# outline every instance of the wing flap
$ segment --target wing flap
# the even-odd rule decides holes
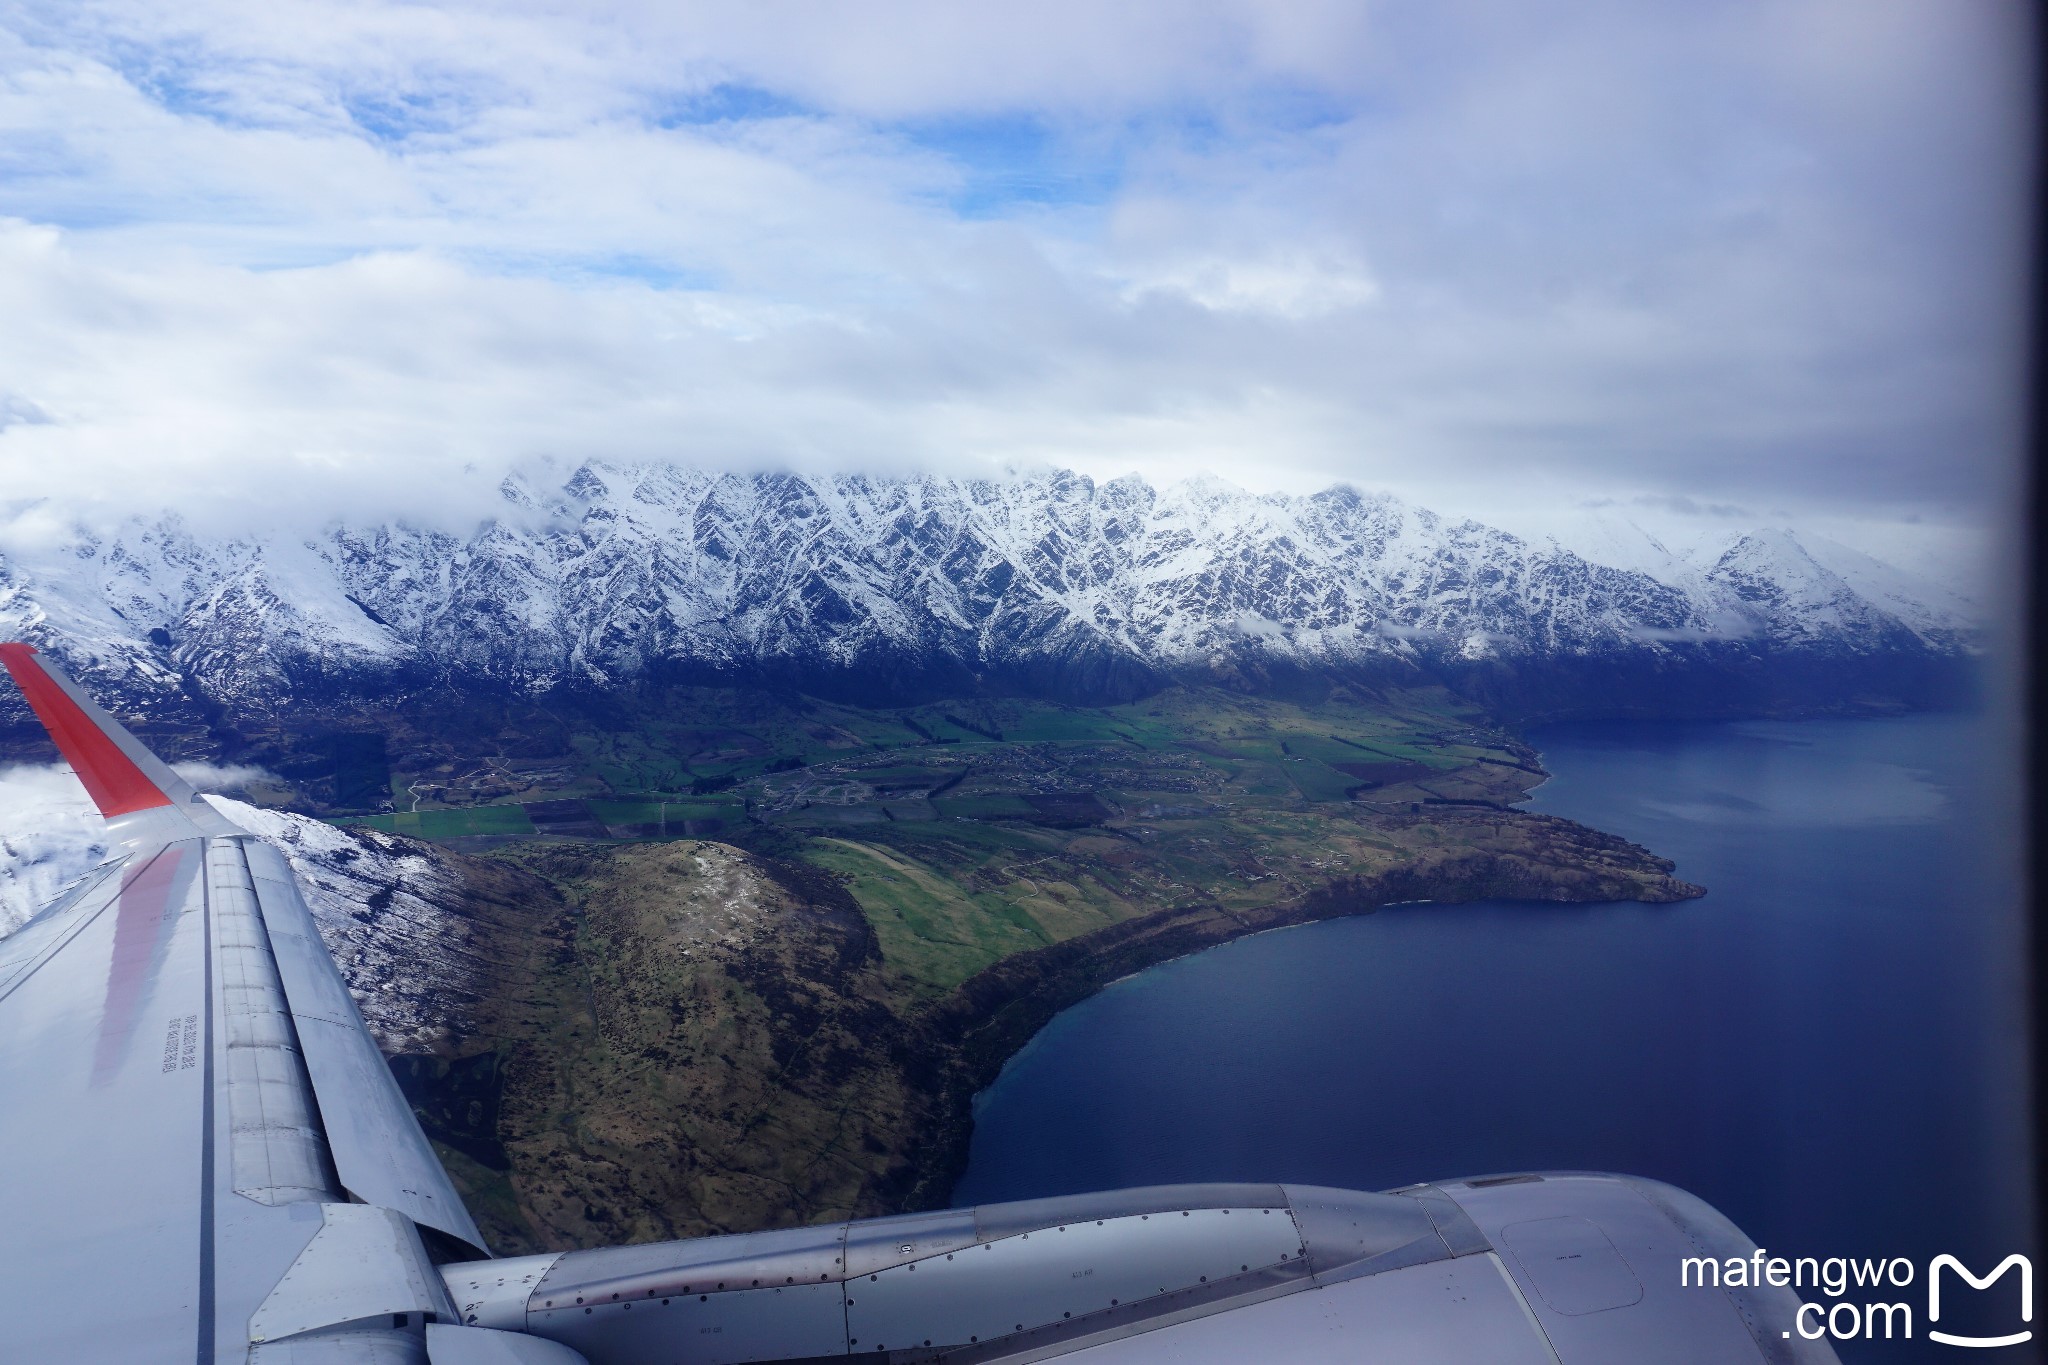
[[[248,863],[336,1172],[345,1190],[363,1202],[391,1208],[488,1256],[483,1238],[446,1175],[325,948],[283,856],[253,839],[246,847]]]

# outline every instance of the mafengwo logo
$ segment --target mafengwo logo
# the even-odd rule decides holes
[[[1900,1295],[1897,1302],[1849,1296],[1850,1289],[1861,1287],[1889,1299],[1894,1291],[1913,1286],[1917,1268],[1909,1259],[1773,1258],[1760,1248],[1747,1258],[1685,1258],[1681,1263],[1681,1284],[1688,1287],[1742,1288],[1767,1286],[1817,1289],[1833,1303],[1801,1301],[1792,1328],[1782,1334],[1811,1340],[1908,1339],[1915,1337],[1913,1304]],[[1930,1260],[1926,1277],[1926,1339],[1940,1344],[1965,1348],[1996,1348],[2031,1342],[2033,1304],[2033,1272],[2029,1257],[2015,1252],[1981,1276],[1954,1255],[1943,1253]],[[1942,1331],[1944,1280],[1951,1284],[1948,1303],[1953,1311],[1962,1290],[1989,1291],[2011,1271],[2018,1270],[2018,1329],[1998,1335]]]
[[[1987,1275],[1980,1278],[1953,1256],[1946,1254],[1939,1255],[1929,1264],[1929,1339],[1949,1345],[1968,1347],[1998,1347],[2021,1344],[2030,1341],[2033,1333],[2028,1329],[1997,1337],[1973,1337],[1948,1334],[1933,1327],[1940,1317],[1941,1274],[1944,1269],[1951,1269],[1974,1289],[1986,1290],[2008,1271],[2017,1268],[2020,1274],[2021,1320],[2031,1323],[2033,1302],[2032,1266],[2027,1257],[2016,1253],[2009,1256]]]

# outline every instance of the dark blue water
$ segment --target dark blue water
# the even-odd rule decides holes
[[[1267,934],[1165,965],[1113,986],[1055,1019],[983,1095],[959,1204],[1173,1181],[1293,1181],[1369,1189],[1510,1169],[1591,1168],[1662,1177],[1708,1198],[1766,1247],[1789,1255],[1926,1257],[1944,1250],[1985,1263],[2026,1244],[2023,997],[2008,795],[1987,784],[1983,725],[1965,716],[1921,716],[1890,720],[1577,726],[1536,733],[1551,780],[1533,806],[1626,836],[1678,861],[1678,875],[1709,887],[1706,898],[1671,906],[1421,905]]]

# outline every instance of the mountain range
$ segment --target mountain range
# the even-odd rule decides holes
[[[1130,699],[1182,678],[1253,689],[1441,682],[1513,714],[1603,713],[1714,714],[1942,702],[1963,688],[1976,634],[1966,603],[1840,544],[1764,529],[1679,554],[1640,531],[1585,554],[1342,485],[1309,495],[1255,494],[1206,476],[1158,489],[1133,476],[1102,482],[1059,470],[989,479],[712,473],[669,464],[587,464],[554,487],[509,477],[498,513],[463,533],[399,522],[334,524],[315,534],[199,535],[171,514],[73,534],[0,555],[0,637],[31,640],[135,711],[276,708],[296,701],[451,686],[561,699],[674,681],[754,683],[877,702],[992,688],[1083,702]]]

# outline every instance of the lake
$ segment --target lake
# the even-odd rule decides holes
[[[1055,1018],[980,1098],[969,1169],[954,1194],[957,1205],[1175,1181],[1287,1181],[1371,1189],[1513,1169],[1598,1168],[1666,1179],[1709,1199],[1773,1253],[1925,1258],[1947,1250],[1983,1267],[2025,1244],[2030,1192],[2026,1133],[2023,968],[2010,795],[1986,774],[1987,726],[1968,716],[1923,715],[1879,720],[1571,725],[1532,733],[1552,774],[1530,807],[1621,834],[1677,861],[1677,875],[1708,887],[1706,898],[1669,906],[1491,903],[1404,906],[1245,939],[1126,979]]]

